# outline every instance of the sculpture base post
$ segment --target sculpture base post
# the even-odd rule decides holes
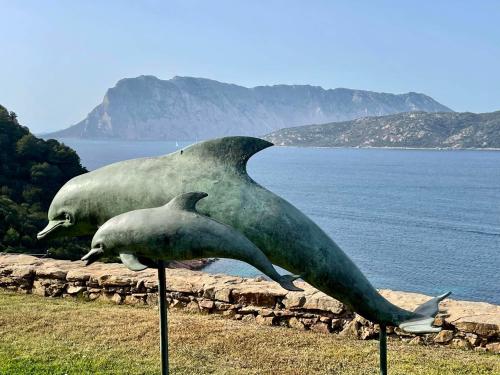
[[[380,374],[383,375],[387,375],[387,336],[385,323],[380,325],[379,342],[379,346],[380,368]]]
[[[159,306],[160,328],[160,340],[161,362],[161,375],[168,375],[169,371],[168,354],[168,330],[166,298],[166,284],[165,265],[163,261],[159,259],[158,264],[158,294]]]

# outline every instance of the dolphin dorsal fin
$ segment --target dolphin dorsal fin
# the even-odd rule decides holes
[[[195,208],[198,201],[208,196],[208,194],[204,192],[190,192],[179,195],[175,197],[165,205],[165,207],[178,209],[190,211],[196,211]]]
[[[202,160],[211,159],[217,159],[220,163],[234,165],[240,172],[246,172],[246,162],[256,153],[273,145],[272,143],[260,138],[241,136],[232,136],[228,137],[219,138],[198,143],[188,147],[182,151],[182,154],[198,157]]]

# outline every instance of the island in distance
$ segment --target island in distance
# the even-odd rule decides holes
[[[278,145],[285,146],[324,147],[383,147],[406,148],[446,148],[461,149],[465,148],[484,149],[500,149],[500,111],[477,114],[472,113],[442,112],[437,113],[417,112],[411,112],[375,117],[367,117],[349,121],[285,128],[268,134],[264,138]]]
[[[259,136],[286,127],[346,120],[369,116],[377,116],[411,111],[446,112],[452,111],[428,96],[419,93],[393,94],[341,88],[326,90],[318,86],[302,85],[286,85],[260,86],[249,88],[202,78],[180,77],[164,80],[151,76],[121,79],[115,86],[107,91],[101,104],[94,108],[84,120],[66,129],[43,136],[47,138],[80,138],[103,139],[193,141],[232,135],[242,135]]]

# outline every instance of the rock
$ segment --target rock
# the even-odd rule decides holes
[[[465,349],[469,350],[473,347],[472,346],[470,343],[470,342],[463,338],[455,338],[451,340],[450,345],[452,347],[461,349]]]
[[[449,330],[442,330],[436,335],[433,341],[436,343],[445,344],[449,342],[453,339],[453,331]]]
[[[258,314],[264,317],[270,317],[274,316],[274,311],[271,309],[265,308],[263,308],[258,311]]]
[[[134,283],[132,281],[130,278],[121,276],[113,275],[106,275],[106,274],[98,277],[98,282],[100,286],[108,287],[117,286],[128,286]]]
[[[295,316],[296,313],[289,310],[273,310],[273,314],[278,317],[290,317]]]
[[[260,325],[269,326],[270,326],[274,325],[275,319],[275,317],[274,316],[270,316],[266,317],[259,315],[258,314],[255,318],[256,323]]]
[[[232,304],[216,301],[215,302],[215,309],[218,311],[223,311],[231,309],[233,306]]]
[[[359,338],[363,340],[367,340],[378,336],[373,326],[361,326],[359,329]]]
[[[57,279],[64,280],[66,279],[67,271],[65,271],[61,269],[50,267],[42,267],[36,269],[36,277],[40,278],[51,279]]]
[[[292,328],[300,330],[305,330],[306,328],[304,324],[295,317],[291,317],[288,322],[289,327]]]
[[[10,275],[12,278],[31,279],[35,274],[35,267],[33,266],[18,266],[20,267],[15,267]]]
[[[123,301],[124,304],[131,305],[141,305],[145,304],[145,297],[138,297],[134,295],[126,295]]]
[[[481,341],[481,339],[475,334],[471,333],[467,333],[466,332],[465,337],[469,342],[474,347],[479,345]]]
[[[112,302],[116,304],[121,304],[123,300],[122,296],[120,294],[116,293],[114,293],[111,299]]]
[[[33,284],[32,294],[33,292],[33,294],[45,297],[46,296],[46,292],[45,287],[40,280],[35,280]]]
[[[101,294],[99,293],[89,293],[88,298],[91,301],[93,301],[99,298]]]
[[[310,296],[306,296],[306,300],[302,307],[306,309],[325,311],[331,312],[337,315],[341,314],[345,310],[344,305],[340,302],[332,298],[321,292],[317,292]]]
[[[490,352],[497,353],[495,354],[500,354],[500,342],[494,342],[486,345],[486,350]]]
[[[239,308],[239,312],[243,314],[249,314],[247,313],[256,314],[260,311],[260,309],[259,307],[250,305],[251,306],[244,306]]]
[[[311,325],[310,329],[313,331],[319,332],[322,333],[330,333],[330,327],[327,323],[319,321],[319,322],[316,323]]]
[[[89,280],[90,278],[90,272],[83,270],[79,269],[75,269],[73,270],[69,270],[66,275],[66,280],[70,282],[76,282],[81,281],[85,282]]]
[[[232,291],[232,295],[236,303],[244,305],[252,305],[262,307],[269,307],[271,308],[275,306],[278,297],[282,293],[277,293],[272,290],[268,290],[263,288],[256,289],[250,285],[245,287],[241,287]]]
[[[372,323],[360,315],[356,314],[355,318],[353,318],[363,326],[367,326],[372,325]]]
[[[488,338],[497,336],[500,330],[498,324],[492,324],[477,322],[473,322],[462,321],[454,323],[456,329],[463,332],[474,333],[481,336]]]
[[[315,318],[300,318],[300,320],[306,327],[310,327],[311,326],[320,320],[319,319],[318,317],[317,317],[313,317]]]
[[[215,299],[215,294],[216,290],[214,286],[211,286],[206,288],[201,291],[201,294],[204,299],[208,299],[212,300]]]
[[[360,323],[355,320],[351,320],[343,329],[339,334],[340,336],[344,337],[355,338],[359,338],[360,332],[359,333]]]
[[[67,287],[67,293],[71,295],[75,295],[81,293],[86,290],[86,287],[82,286],[75,286],[71,285]]]
[[[293,292],[289,292],[283,300],[283,304],[285,308],[289,309],[300,308],[303,306],[306,301],[305,295],[303,293]]]
[[[212,309],[213,309],[215,305],[214,301],[210,300],[202,300],[198,303],[200,310],[204,313],[210,313]]]
[[[225,289],[216,290],[214,298],[217,300],[224,302],[230,303],[231,301],[231,289],[229,289],[223,288]]]
[[[445,317],[441,315],[437,315],[434,320],[434,321],[433,325],[439,327],[443,327],[445,323]]]

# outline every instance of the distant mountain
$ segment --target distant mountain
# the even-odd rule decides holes
[[[314,123],[349,120],[360,117],[412,111],[447,112],[452,111],[426,95],[412,92],[398,95],[340,88],[326,90],[320,87],[305,85],[280,85],[249,88],[202,78],[182,77],[175,77],[169,80],[161,80],[153,76],[141,76],[139,77],[120,80],[115,87],[108,90],[102,102],[81,122],[64,130],[44,135],[50,137],[102,138],[137,140],[194,140],[230,135],[261,135],[288,126],[295,126]]]
[[[500,111],[495,112],[478,114],[470,113],[439,113],[411,112],[378,117],[368,117],[349,121],[287,128],[268,134],[265,138],[278,145],[329,147],[397,147],[420,148],[500,148]]]

